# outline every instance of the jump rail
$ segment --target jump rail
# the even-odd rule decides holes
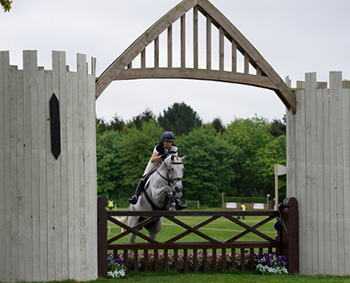
[[[149,271],[150,265],[148,258],[150,251],[154,251],[154,271],[160,270],[158,257],[160,249],[164,251],[164,268],[168,269],[169,251],[174,250],[174,266],[176,271],[179,264],[177,259],[179,250],[184,250],[183,265],[185,273],[189,270],[189,250],[193,250],[193,269],[198,272],[199,259],[197,257],[197,250],[203,251],[204,262],[203,267],[203,273],[208,271],[207,259],[208,255],[208,250],[212,250],[213,262],[213,272],[218,270],[216,255],[221,249],[222,269],[237,269],[236,260],[231,260],[231,266],[226,265],[226,256],[230,255],[231,259],[235,259],[236,251],[240,254],[240,270],[245,270],[247,262],[252,271],[254,267],[254,251],[259,250],[260,258],[264,251],[275,252],[286,255],[289,261],[288,269],[291,274],[299,271],[298,241],[295,237],[298,233],[297,201],[293,198],[288,198],[279,207],[279,211],[155,211],[106,211],[105,208],[107,203],[104,197],[98,197],[98,232],[99,276],[107,278],[107,251],[112,249],[116,255],[120,251],[124,256],[124,264],[128,270],[132,264],[135,271],[139,271],[138,262],[139,250],[144,252],[144,271]],[[151,239],[146,235],[137,230],[161,217],[167,219],[186,230],[163,242]],[[245,229],[232,237],[223,241],[219,241],[198,230],[221,217],[223,217]],[[279,225],[276,238],[272,238],[257,230],[261,226],[277,218]],[[130,227],[116,219],[116,216],[140,216],[148,218],[134,227]],[[208,219],[192,227],[177,218],[188,216],[208,216]],[[128,234],[133,233],[144,239],[148,243],[114,243]],[[108,220],[126,230],[119,234],[107,239],[107,224]],[[266,216],[266,218],[252,226],[248,225],[236,218],[238,216]],[[203,242],[179,242],[179,240],[191,233],[194,233],[203,239]],[[249,233],[254,233],[265,241],[237,241]],[[133,251],[134,262],[128,262],[129,251]],[[250,256],[246,260],[245,253],[248,249]]]

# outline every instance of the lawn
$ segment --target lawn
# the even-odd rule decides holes
[[[224,241],[245,230],[244,228],[221,216],[220,218],[209,224],[201,228],[200,231],[219,241]],[[185,229],[165,218],[163,218],[163,224],[162,229],[157,236],[157,241],[163,242],[186,230]],[[177,219],[192,227],[204,221],[210,217],[208,216],[187,216],[185,217],[177,217]],[[273,220],[256,229],[274,239],[276,231],[274,227],[275,221]],[[242,222],[250,226],[252,226],[266,218],[265,216],[247,216]],[[121,232],[121,228],[113,223],[108,222],[108,238],[118,234]],[[263,239],[259,236],[251,232],[239,239],[239,241],[262,241]],[[188,242],[205,241],[201,237],[193,233],[191,233],[179,241],[184,242]],[[126,236],[115,243],[124,243],[128,242],[128,236]],[[144,242],[144,240],[138,237],[136,242]],[[222,208],[214,208],[210,210],[218,210]],[[141,232],[148,233],[144,228]],[[122,208],[117,210],[123,210]]]

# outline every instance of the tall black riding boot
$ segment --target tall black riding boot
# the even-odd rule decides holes
[[[178,200],[175,201],[176,203],[175,209],[177,210],[181,210],[187,208],[187,206],[185,205],[180,204],[180,201]]]
[[[136,204],[138,200],[138,198],[143,190],[144,189],[145,181],[143,178],[141,178],[137,186],[135,193],[136,194],[131,197],[130,197],[128,201],[132,204]]]

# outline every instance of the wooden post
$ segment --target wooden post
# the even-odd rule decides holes
[[[281,245],[280,250],[280,254],[286,256],[288,262],[287,267],[289,274],[299,273],[299,226],[298,203],[295,197],[290,197],[285,199],[284,199],[283,203],[278,206],[281,215],[281,219],[283,219],[279,221],[279,237]]]
[[[275,164],[275,196],[274,209],[277,210],[278,210],[278,164]]]
[[[97,228],[98,234],[97,238],[98,242],[98,276],[103,278],[107,278],[107,271],[108,273],[107,266],[107,212],[105,208],[107,205],[107,201],[105,197],[98,197],[97,202],[98,211],[97,224]]]

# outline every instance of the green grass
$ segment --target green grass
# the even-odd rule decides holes
[[[224,241],[245,230],[244,228],[223,217],[222,217],[200,229],[200,231],[219,241]],[[157,236],[157,241],[163,242],[186,230],[185,229],[165,218],[163,218],[163,224],[162,229]],[[208,216],[191,216],[186,217],[177,217],[177,219],[192,227],[193,227],[211,217]],[[274,220],[273,220],[256,229],[273,238],[275,237]],[[266,218],[265,216],[247,216],[244,220],[240,220],[250,226],[252,226],[257,223]],[[108,221],[108,236],[109,238],[122,232],[120,227]],[[189,242],[204,241],[204,239],[194,233],[190,233],[189,235],[179,240],[182,242]],[[239,241],[266,241],[255,234],[251,232],[239,239]],[[124,243],[128,242],[128,236],[126,236],[115,243]],[[145,241],[138,236],[136,241],[141,243]],[[146,230],[142,228],[141,233],[147,234]],[[212,208],[208,210],[220,210],[218,209]],[[122,208],[117,210],[123,210]]]
[[[165,272],[161,273],[131,273],[120,279],[104,279],[100,278],[95,281],[89,281],[92,283],[107,283],[130,282],[155,283],[159,282],[166,283],[185,283],[189,282],[202,283],[224,283],[228,282],[241,283],[319,283],[317,282],[326,283],[333,283],[350,282],[350,276],[325,276],[319,275],[315,276],[297,275],[261,275],[244,272],[236,273],[209,273],[205,274],[201,273],[189,273],[187,274],[171,272]],[[76,281],[70,280],[65,281],[65,283],[76,283]]]

